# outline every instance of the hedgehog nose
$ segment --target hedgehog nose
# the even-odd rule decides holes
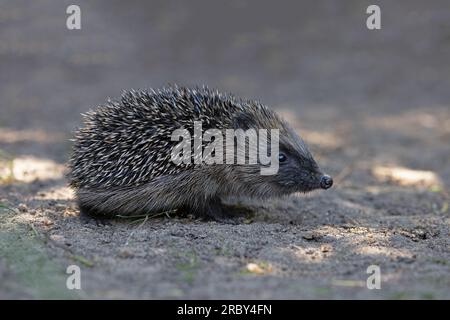
[[[323,189],[329,189],[333,184],[333,179],[328,175],[323,175],[321,178],[320,183],[320,187]]]

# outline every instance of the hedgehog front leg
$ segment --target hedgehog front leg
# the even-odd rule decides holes
[[[191,211],[199,218],[206,221],[215,221],[223,223],[232,224],[236,224],[240,223],[242,219],[246,217],[250,210],[246,208],[245,209],[223,204],[220,198],[215,197],[201,206]]]
[[[232,222],[232,215],[228,213],[225,206],[221,202],[219,198],[210,198],[212,199],[198,203],[194,206],[190,205],[185,205],[179,208],[177,211],[183,215],[194,215],[195,217],[205,221],[215,221],[219,222],[228,223]]]
[[[228,223],[236,223],[235,217],[234,217],[232,212],[223,204],[220,198],[212,198],[204,207],[201,214],[201,217],[206,220],[211,220],[219,222]]]

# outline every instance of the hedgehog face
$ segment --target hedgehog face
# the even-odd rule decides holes
[[[276,174],[272,175],[260,175],[260,164],[252,165],[238,165],[227,167],[231,175],[227,176],[227,180],[234,181],[243,186],[237,190],[237,196],[244,194],[251,196],[262,198],[278,197],[298,192],[306,193],[320,188],[327,189],[332,185],[332,178],[323,174],[310,153],[300,152],[296,149],[288,148],[280,144],[280,150],[278,154],[278,170]]]
[[[234,172],[232,180],[242,182],[242,188],[238,190],[249,195],[263,198],[286,195],[297,192],[301,192],[306,193],[320,188],[327,189],[331,187],[333,182],[330,176],[323,174],[315,161],[306,144],[289,125],[285,122],[276,118],[275,114],[270,113],[259,117],[260,123],[254,125],[254,130],[259,130],[265,126],[271,128],[276,127],[279,131],[279,138],[277,150],[272,150],[271,138],[269,139],[267,152],[272,160],[277,159],[278,161],[276,173],[262,176],[261,167],[270,167],[259,163],[252,165],[242,165],[234,166],[232,170]],[[248,129],[249,127],[240,123],[240,128]],[[274,158],[270,155],[275,151]]]
[[[318,166],[312,157],[303,155],[281,147],[278,158],[279,164],[278,173],[273,177],[272,182],[279,188],[281,193],[287,194],[295,192],[308,192],[316,189],[321,188],[321,180],[324,175],[323,175]]]
[[[313,157],[304,141],[297,135],[293,129],[283,122],[283,126],[280,131],[281,133],[280,138],[278,158],[279,169],[276,175],[266,177],[268,181],[275,189],[274,193],[282,194],[288,194],[297,192],[301,192],[305,193],[317,189],[329,189],[334,182],[330,176],[323,174]]]

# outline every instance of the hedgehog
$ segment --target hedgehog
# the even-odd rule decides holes
[[[112,99],[83,115],[85,125],[76,131],[67,174],[70,185],[74,190],[78,206],[81,212],[90,216],[104,217],[144,215],[172,211],[187,212],[199,218],[218,220],[232,219],[233,213],[226,205],[227,199],[240,198],[266,199],[281,197],[294,193],[305,193],[318,189],[329,189],[333,183],[332,178],[321,171],[304,141],[288,124],[273,111],[258,101],[241,99],[204,86],[192,88],[170,86],[157,90],[136,90],[124,91],[119,99]],[[278,154],[274,154],[279,166],[276,174],[262,175],[260,171],[263,164],[235,163],[210,164],[193,162],[174,163],[171,153],[179,142],[172,139],[174,130],[182,128],[192,133],[195,121],[202,123],[202,132],[210,128],[221,130],[277,129],[279,133]],[[246,147],[250,146],[246,139]]]

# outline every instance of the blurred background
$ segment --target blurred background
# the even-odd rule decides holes
[[[55,140],[66,135],[81,122],[79,114],[105,101],[107,97],[118,97],[123,89],[158,87],[174,83],[187,86],[204,84],[247,98],[255,98],[281,112],[292,114],[290,119],[324,137],[347,125],[358,126],[372,133],[365,137],[357,136],[350,131],[344,135],[349,147],[357,140],[368,143],[386,133],[385,129],[408,124],[409,130],[404,142],[409,143],[418,138],[419,130],[429,131],[435,128],[448,135],[449,123],[441,116],[448,113],[450,97],[450,4],[446,1],[378,1],[382,12],[382,30],[371,31],[366,28],[366,9],[371,1],[283,1],[276,3],[269,1],[78,1],[82,14],[82,30],[66,29],[66,8],[72,1],[34,1],[3,1],[0,8],[0,95],[1,125],[0,142],[3,148],[16,154],[25,153],[36,146],[35,154],[62,161],[65,149],[62,144],[45,143],[45,137]],[[418,155],[405,156],[410,164],[427,167],[440,158],[425,146]],[[382,136],[384,147],[393,139],[398,149],[407,147],[394,138]],[[444,170],[448,162],[438,162],[435,167]],[[5,136],[16,140],[13,145],[7,144]]]
[[[394,237],[406,251],[401,254],[410,258],[432,250],[443,263],[436,275],[448,277],[448,189],[450,181],[450,2],[446,0],[367,1],[363,0],[327,1],[251,1],[243,0],[213,1],[105,1],[8,0],[0,2],[0,182],[0,201],[27,214],[29,207],[42,213],[42,217],[54,222],[55,202],[46,205],[34,202],[36,198],[57,201],[56,205],[76,211],[70,192],[65,189],[64,164],[69,155],[72,131],[81,124],[81,114],[111,98],[119,97],[123,89],[157,88],[170,84],[186,86],[205,85],[249,99],[256,99],[276,110],[293,125],[310,145],[321,166],[335,177],[336,191],[311,197],[284,210],[293,214],[274,214],[273,218],[315,226],[366,221],[369,226],[382,225],[408,226],[414,239],[417,226],[431,226],[420,234],[437,242],[421,247]],[[366,9],[372,3],[381,7],[381,30],[368,31]],[[81,30],[68,30],[66,9],[72,3],[81,7]],[[229,291],[220,287],[220,280],[208,293],[193,290],[192,297],[219,297],[213,293]],[[274,290],[272,296],[265,291],[252,297],[300,297],[296,292]],[[301,260],[294,260],[301,264],[291,270],[307,270],[295,279],[318,276]],[[322,266],[320,278],[336,269],[351,275],[351,265],[345,270],[332,264]],[[78,251],[91,257],[97,251],[81,245]],[[137,292],[134,296],[165,297],[170,295]],[[386,250],[374,253],[388,258],[399,254]],[[419,267],[409,264],[412,280]],[[280,281],[294,281],[280,271]],[[362,248],[358,254],[375,254]],[[5,259],[3,271],[12,260]]]

